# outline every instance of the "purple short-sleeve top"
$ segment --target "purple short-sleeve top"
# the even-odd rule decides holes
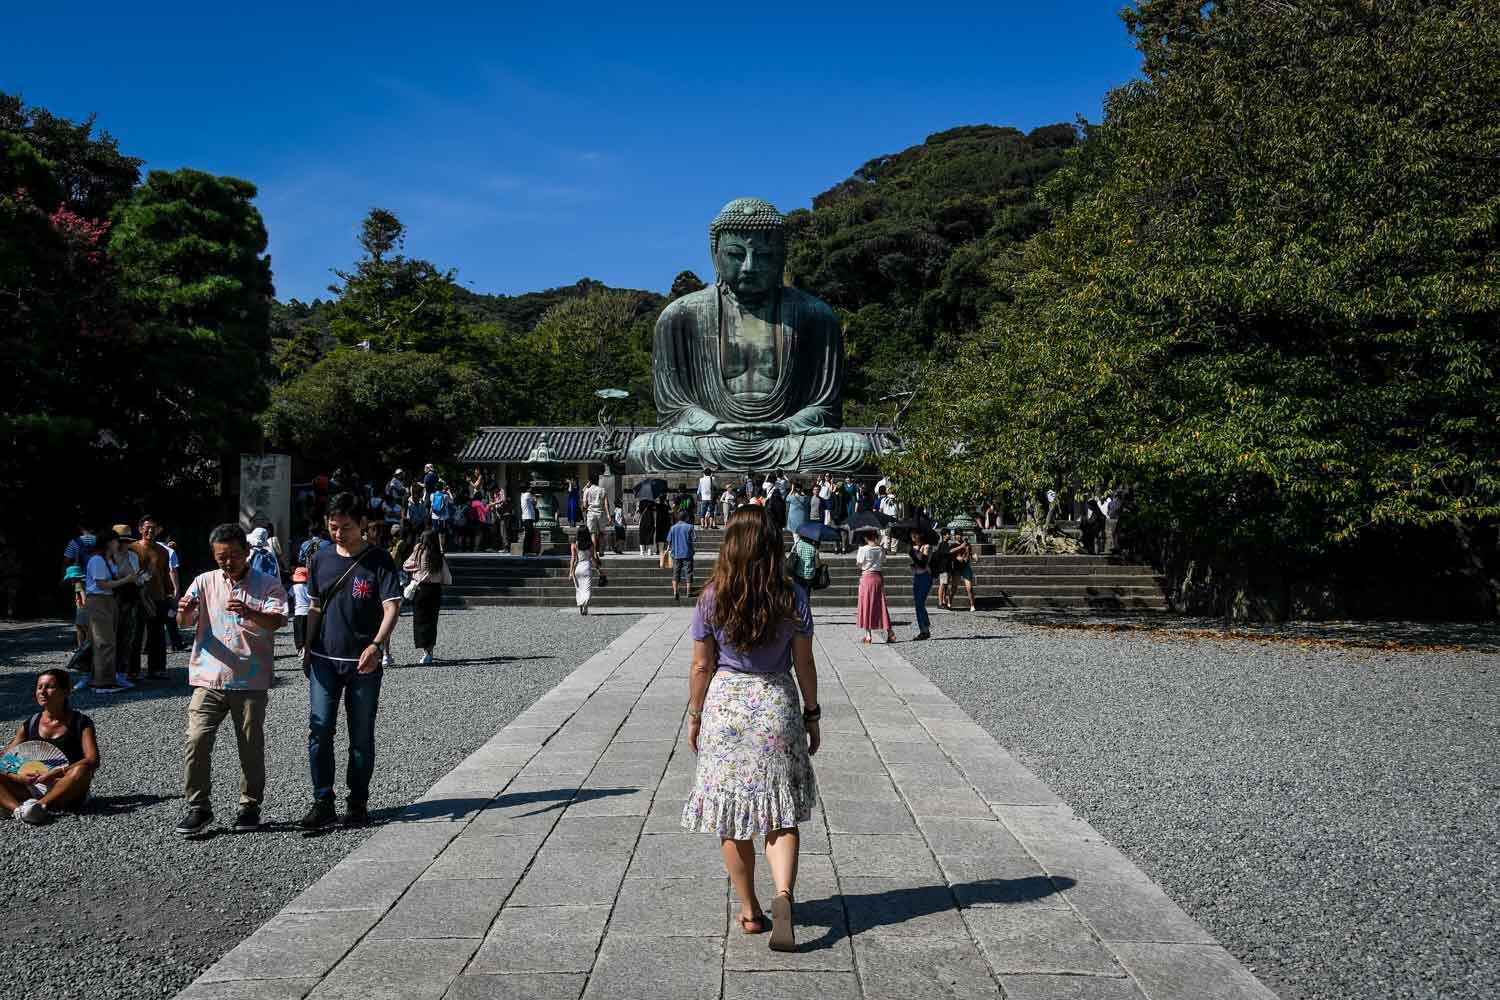
[[[722,628],[715,628],[711,623],[714,606],[714,594],[712,588],[703,592],[696,606],[690,632],[694,640],[714,639],[718,649],[718,667],[742,673],[771,674],[789,671],[793,667],[792,644],[796,635],[813,635],[814,628],[809,603],[799,591],[795,597],[795,617],[784,622],[779,626],[772,641],[754,649],[742,650],[727,643]]]

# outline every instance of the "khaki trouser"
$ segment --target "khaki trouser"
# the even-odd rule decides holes
[[[218,728],[227,714],[233,717],[241,768],[240,805],[258,805],[262,802],[265,780],[264,757],[264,722],[268,691],[230,691],[196,687],[187,711],[185,784],[187,806],[211,809],[211,756]]]
[[[92,646],[93,673],[92,680],[94,685],[116,685],[116,633],[118,612],[117,601],[113,596],[89,594],[85,599],[85,610],[87,615]]]

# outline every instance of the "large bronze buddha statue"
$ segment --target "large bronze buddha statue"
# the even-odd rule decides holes
[[[851,472],[861,469],[872,456],[865,436],[840,431],[844,359],[841,330],[831,309],[821,300],[782,283],[785,260],[784,218],[769,202],[743,197],[727,204],[710,225],[710,244],[717,277],[714,285],[675,300],[664,309],[655,327],[653,359],[655,396],[661,426],[657,431],[637,436],[629,447],[627,467],[631,473],[693,471],[705,468],[733,471],[767,470]]]

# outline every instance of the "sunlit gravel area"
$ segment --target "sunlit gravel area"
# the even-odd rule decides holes
[[[896,647],[1133,860],[1284,1000],[1399,998],[1487,1000],[1500,996],[1500,643],[1494,626],[1338,625],[1242,630],[1170,620],[1111,621],[959,613],[934,617],[934,641]]]
[[[0,816],[0,907],[8,927],[0,939],[0,966],[10,971],[7,996],[42,1000],[171,997],[368,837],[370,830],[340,831],[308,839],[290,827],[310,802],[306,741],[307,693],[287,629],[279,639],[276,677],[267,712],[268,780],[262,832],[182,841],[171,832],[184,809],[181,797],[187,654],[172,655],[170,683],[114,695],[82,694],[75,705],[96,721],[103,761],[89,809],[38,828]],[[377,731],[377,763],[370,808],[377,820],[400,810],[558,681],[638,620],[638,615],[598,613],[583,617],[565,610],[489,608],[447,612],[441,617],[437,665],[392,668],[383,681]],[[36,671],[65,662],[71,642],[61,625],[31,625],[0,629],[0,718],[7,743],[18,721],[35,710],[32,693]],[[226,724],[215,748],[214,807],[220,827],[227,827],[237,806],[238,770],[233,730]],[[415,664],[409,618],[402,618],[394,648],[401,663]],[[345,738],[341,718],[338,787],[342,790]]]

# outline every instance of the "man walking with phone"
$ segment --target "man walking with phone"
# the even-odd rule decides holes
[[[345,826],[356,826],[365,822],[375,753],[374,729],[382,676],[382,651],[396,627],[402,598],[399,574],[390,553],[364,541],[367,510],[356,494],[344,493],[331,499],[326,522],[332,545],[319,550],[309,565],[308,593],[311,600],[307,621],[307,639],[302,666],[309,679],[309,753],[314,803],[297,825],[308,832],[325,828],[338,821],[334,801],[335,741],[340,701],[344,703],[350,729]]]

